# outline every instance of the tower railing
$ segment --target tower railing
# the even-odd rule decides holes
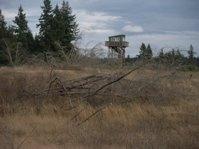
[[[106,41],[105,44],[105,46],[110,47],[128,47],[129,45],[129,43],[125,41]]]

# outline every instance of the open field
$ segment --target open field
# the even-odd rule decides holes
[[[144,148],[167,149],[174,148],[185,149],[189,148],[194,149],[199,148],[199,72],[173,72],[173,70],[156,70],[147,68],[142,68],[134,71],[123,79],[115,83],[101,91],[102,96],[92,96],[92,104],[97,98],[100,102],[103,98],[102,106],[106,105],[102,110],[96,112],[97,107],[84,102],[73,100],[75,107],[70,109],[69,96],[63,96],[55,94],[48,96],[25,96],[24,90],[38,93],[48,87],[49,78],[56,75],[63,81],[73,80],[93,75],[105,75],[125,72],[129,69],[118,70],[89,68],[73,67],[66,69],[54,69],[53,74],[51,69],[47,67],[32,67],[22,66],[24,67],[9,68],[5,67],[0,69],[0,149],[60,149],[64,148],[77,149],[91,149],[96,148],[111,149],[109,148],[117,149],[124,148],[131,149]],[[99,86],[92,86],[94,88]]]

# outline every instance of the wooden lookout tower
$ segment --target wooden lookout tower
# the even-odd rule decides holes
[[[113,55],[113,53],[117,53],[118,60],[119,59],[121,59],[122,63],[124,63],[125,57],[125,47],[126,49],[129,45],[130,44],[126,41],[125,40],[125,35],[117,35],[115,36],[111,36],[109,37],[109,41],[107,41],[105,42],[105,46],[107,46],[108,47],[111,54],[109,55]]]

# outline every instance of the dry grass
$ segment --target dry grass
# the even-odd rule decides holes
[[[36,127],[35,132],[27,139],[22,148],[35,148],[35,145],[40,148],[67,148],[69,144],[71,149],[76,146],[80,148],[94,148],[96,145],[99,148],[140,148],[197,148],[199,144],[197,141],[199,136],[198,135],[199,108],[198,103],[191,102],[181,102],[177,104],[166,106],[156,106],[152,104],[143,104],[137,103],[129,105],[128,107],[114,106],[107,108],[82,126],[76,127],[74,122],[71,121],[71,116],[63,115],[59,113],[51,113],[38,115],[32,114],[16,114],[0,119],[5,122],[12,131],[15,139],[15,145],[19,144],[23,139],[31,133],[32,129]],[[94,110],[91,108],[82,113],[82,115],[77,119],[83,119]]]
[[[67,99],[63,97],[53,97],[50,99],[42,99],[42,103],[39,104],[42,109],[39,114],[36,111],[39,99],[26,98],[28,99],[21,98],[23,89],[38,90],[45,88],[49,78],[50,68],[33,68],[21,67],[19,68],[1,68],[0,73],[0,129],[0,149],[7,149],[20,147],[20,149],[35,149],[33,148],[43,149],[72,148],[76,149],[99,148],[111,148],[115,149],[124,148],[159,148],[164,149],[177,148],[182,149],[193,148],[199,148],[199,99],[199,77],[198,72],[192,73],[178,72],[178,76],[164,80],[158,81],[147,88],[142,92],[144,99],[139,98],[134,101],[124,105],[114,104],[107,107],[83,124],[77,127],[78,122],[88,117],[91,113],[95,111],[95,108],[83,103],[79,104],[77,108],[69,111],[67,108]],[[122,88],[126,85],[129,79],[134,82],[133,86],[129,85],[126,94],[133,96],[135,89],[146,82],[147,78],[150,81],[155,75],[169,73],[166,71],[157,71],[145,69],[139,70],[130,75],[127,79],[120,83],[121,87],[116,83],[117,90],[123,92]],[[65,80],[69,80],[95,74],[102,74],[109,73],[112,71],[103,69],[98,70],[89,68],[71,68],[67,70],[56,70],[56,74]],[[86,109],[78,116],[72,120],[71,119],[80,109]],[[156,98],[161,98],[162,100],[156,102]]]

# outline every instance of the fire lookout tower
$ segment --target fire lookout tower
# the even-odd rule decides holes
[[[109,51],[111,54],[113,59],[113,53],[117,53],[118,60],[119,59],[121,59],[122,63],[124,62],[125,58],[125,47],[126,49],[129,45],[130,44],[126,41],[125,40],[125,35],[118,35],[114,36],[110,36],[109,38],[109,41],[107,41],[105,42],[105,46],[107,46],[108,47],[110,51]]]

